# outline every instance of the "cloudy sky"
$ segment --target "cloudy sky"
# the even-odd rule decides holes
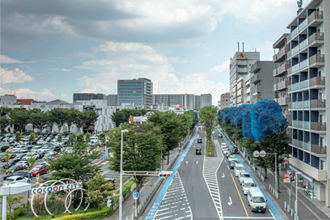
[[[1,0],[0,89],[0,94],[14,93],[21,98],[31,98],[48,101],[58,98],[72,102],[72,93],[79,92],[117,93],[117,79],[129,79],[139,77],[148,77],[154,82],[154,93],[212,93],[214,105],[221,94],[229,90],[229,60],[237,49],[237,41],[245,42],[245,51],[259,50],[263,60],[271,59],[273,54],[272,44],[283,33],[287,31],[286,27],[296,14],[296,0],[124,0]]]

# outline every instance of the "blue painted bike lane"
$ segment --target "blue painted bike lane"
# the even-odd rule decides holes
[[[281,212],[279,210],[275,205],[271,199],[268,195],[260,185],[259,183],[254,176],[250,171],[245,164],[237,154],[236,156],[237,160],[244,166],[247,172],[249,172],[250,175],[253,180],[257,183],[258,183],[260,189],[266,198],[267,200],[267,205],[269,209],[270,209],[276,220],[280,220],[285,219]],[[219,134],[220,132],[223,136],[223,138],[231,150],[232,148],[232,146],[223,133],[218,128]]]
[[[173,174],[168,178],[167,179],[159,193],[153,205],[149,211],[145,219],[146,220],[150,220],[154,219],[154,217],[170,185],[171,184],[174,177],[184,158],[187,153],[192,145],[197,133],[198,129],[199,128],[196,128],[194,134],[191,139],[188,145],[182,154],[179,158],[173,169]]]

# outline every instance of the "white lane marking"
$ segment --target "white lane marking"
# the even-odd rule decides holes
[[[196,161],[196,164],[198,164],[198,161]]]
[[[276,219],[272,217],[260,217],[250,216],[252,217],[248,216],[250,217],[242,216],[225,216],[222,218],[227,219]]]
[[[230,170],[230,167],[227,165],[228,170]]]
[[[184,162],[187,164],[190,162],[186,161]]]
[[[232,204],[232,200],[230,196],[229,197],[229,202],[227,203],[230,207]]]
[[[223,172],[222,178],[226,177],[225,176],[225,174]]]

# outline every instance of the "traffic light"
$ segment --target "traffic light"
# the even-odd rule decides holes
[[[173,174],[173,171],[160,171],[158,175],[160,177],[168,177]]]

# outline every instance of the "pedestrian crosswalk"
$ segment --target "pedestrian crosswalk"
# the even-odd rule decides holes
[[[205,157],[204,160],[203,172],[203,176],[204,178],[208,189],[214,204],[220,219],[223,219],[223,214],[220,197],[219,184],[218,186],[217,172],[219,168],[222,161],[223,160],[217,157]]]
[[[184,189],[179,173],[180,172],[177,172],[173,179],[173,180],[162,201],[157,211],[154,219],[156,220],[171,219],[189,220],[193,219],[192,214],[191,208],[188,201],[187,196]]]

